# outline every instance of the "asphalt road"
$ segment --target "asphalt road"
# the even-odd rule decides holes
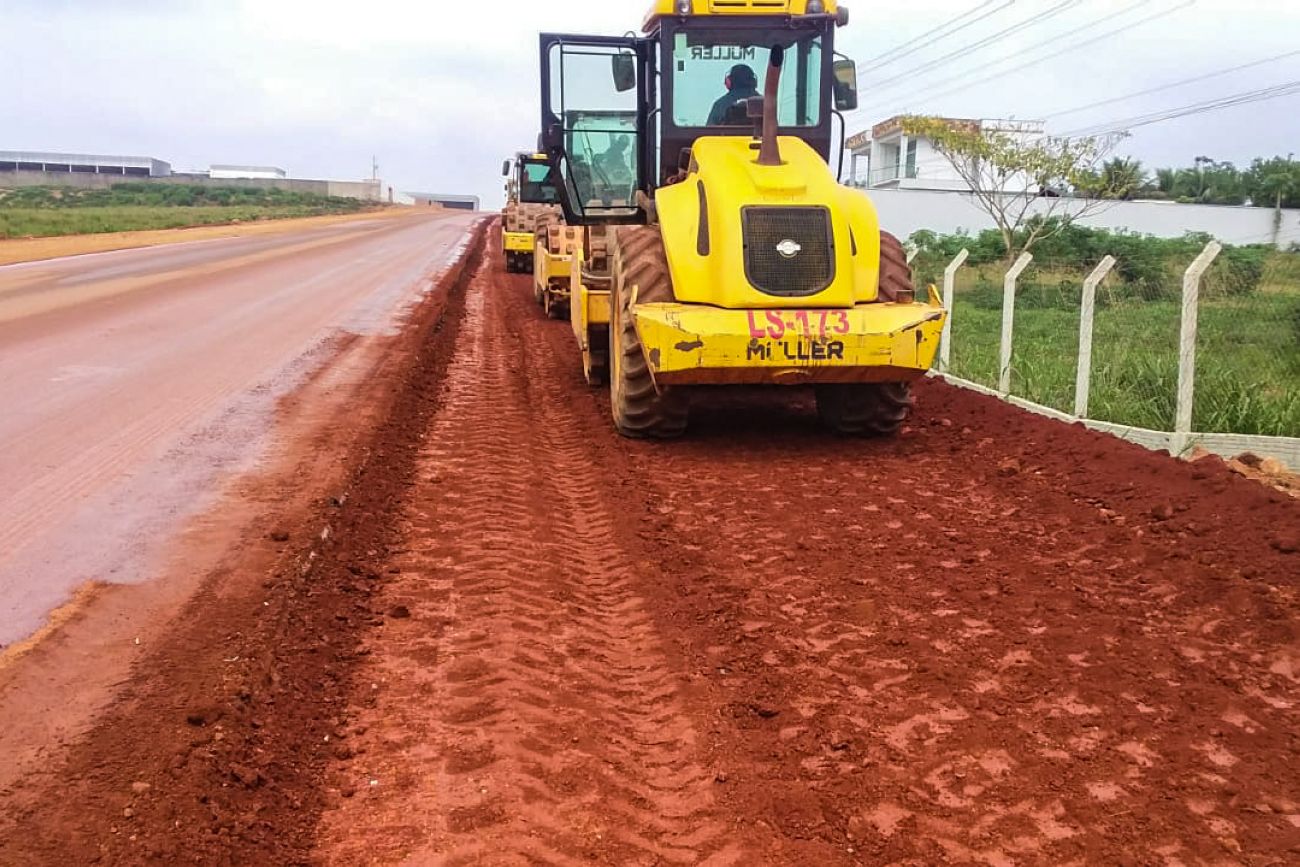
[[[186,518],[211,501],[220,477],[256,463],[278,400],[329,360],[334,349],[351,339],[388,333],[466,238],[472,218],[464,215],[422,215],[315,227],[274,235],[179,244],[0,267],[0,647],[33,633],[52,610],[89,582],[130,583],[148,579],[160,553]]]

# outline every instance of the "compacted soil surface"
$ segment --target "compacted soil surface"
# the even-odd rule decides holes
[[[605,393],[584,385],[571,331],[535,308],[528,277],[507,275],[491,243],[477,246],[420,309],[407,332],[405,361],[377,391],[374,431],[341,458],[350,471],[337,494],[267,525],[279,557],[231,567],[138,665],[101,722],[52,766],[0,792],[0,863],[649,864],[1290,864],[1300,862],[1300,502],[1207,458],[1188,464],[932,381],[920,383],[912,424],[894,441],[839,440],[818,428],[809,396],[786,391],[718,392],[696,407],[686,439],[666,444],[622,440],[611,430]]]

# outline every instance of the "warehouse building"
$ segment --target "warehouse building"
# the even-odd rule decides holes
[[[166,177],[171,175],[171,165],[164,161],[149,157],[14,151],[0,151],[0,172],[34,171],[56,174],[101,174],[140,177]]]
[[[377,178],[355,181],[319,179],[291,178],[284,169],[274,166],[215,164],[205,171],[174,171],[170,163],[150,157],[101,155],[7,150],[0,150],[0,189],[40,186],[66,187],[80,189],[108,189],[125,181],[155,183],[282,190],[371,201],[382,201],[383,183]]]
[[[439,205],[445,208],[474,211],[478,211],[480,207],[480,200],[478,196],[412,192],[405,194],[413,199],[417,206]]]

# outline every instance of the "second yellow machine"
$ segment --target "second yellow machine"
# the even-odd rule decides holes
[[[911,408],[910,384],[932,365],[946,313],[932,289],[918,301],[900,242],[881,230],[874,207],[862,192],[842,186],[828,164],[832,153],[843,154],[845,112],[857,105],[855,63],[833,51],[836,28],[847,23],[847,10],[832,0],[656,0],[640,34],[618,37],[542,34],[542,139],[568,226],[579,227],[565,299],[589,381],[609,380],[614,423],[625,436],[672,437],[684,431],[691,401],[707,400],[714,387],[742,383],[813,387],[821,420],[840,433],[888,435],[899,430]]]
[[[506,202],[502,212],[501,239],[507,272],[527,272],[532,271],[535,239],[539,231],[544,231],[549,220],[560,220],[555,187],[549,182],[550,168],[545,155],[520,152],[502,165],[505,179]]]

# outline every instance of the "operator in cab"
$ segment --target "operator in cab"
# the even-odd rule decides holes
[[[520,192],[520,201],[535,203],[555,204],[558,200],[555,172],[549,164],[541,165],[534,163],[529,163],[524,165],[522,173],[522,182]]]
[[[707,126],[741,125],[745,123],[744,105],[748,99],[758,96],[757,87],[757,76],[751,67],[745,64],[735,64],[723,81],[728,91],[715,101],[707,120]],[[732,111],[737,105],[741,106],[740,112]]]

